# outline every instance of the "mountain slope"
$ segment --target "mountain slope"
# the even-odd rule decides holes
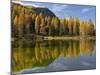
[[[43,8],[37,7],[39,8],[33,8],[33,12],[38,14],[42,13],[44,16],[48,16],[53,17],[56,15],[47,8]]]
[[[18,3],[12,2],[12,5],[16,5],[21,6],[27,8],[29,8],[30,9],[31,7],[32,13],[38,14],[42,13],[41,14],[45,16],[55,17],[56,16],[52,11],[51,12],[48,8],[44,7],[39,6],[41,7],[34,5],[25,5],[21,3]]]

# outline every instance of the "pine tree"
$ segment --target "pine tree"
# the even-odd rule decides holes
[[[88,21],[88,32],[87,30],[88,34],[89,35],[93,35],[94,31],[94,25],[91,19]]]
[[[45,26],[46,28],[45,19],[43,18],[41,18],[40,30],[40,33],[44,35],[46,35],[46,31],[45,28],[46,30]]]
[[[64,18],[62,18],[60,22],[61,22],[61,24],[63,35],[67,33],[66,30],[67,32],[67,26],[66,19]]]
[[[73,31],[73,35],[79,35],[79,21],[77,16],[75,20],[74,19]]]
[[[23,34],[24,28],[23,30],[24,26],[24,14],[22,13],[20,13],[18,20],[18,34],[20,38],[21,36],[22,38]]]
[[[51,35],[52,34],[51,23],[51,19],[52,19],[49,15],[47,19],[47,24],[49,31],[48,30],[48,35]]]
[[[55,31],[54,34],[57,35],[58,35],[58,33],[59,21],[57,17],[54,17],[54,24],[53,22]]]
[[[14,20],[13,21],[13,26],[17,26],[18,24],[18,16],[15,16]]]
[[[80,35],[84,36],[85,34],[85,25],[83,21],[80,21]]]
[[[35,20],[35,33],[38,34],[39,34],[40,30],[40,27],[41,21],[39,16],[37,16]]]
[[[71,15],[70,18],[68,22],[68,23],[69,35],[73,35],[73,19]]]

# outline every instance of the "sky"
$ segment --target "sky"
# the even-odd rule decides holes
[[[96,6],[88,5],[81,5],[67,4],[61,4],[53,3],[39,2],[24,1],[20,1],[24,4],[30,5],[34,5],[37,6],[35,5],[42,7],[46,7],[50,10],[58,17],[61,19],[62,17],[69,18],[71,16],[75,17],[73,18],[77,17],[80,19],[78,20],[89,21],[87,20],[91,19],[95,25],[96,23],[95,19],[96,21]]]

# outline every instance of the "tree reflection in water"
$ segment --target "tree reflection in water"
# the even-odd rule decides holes
[[[66,58],[67,60],[67,57],[70,57],[70,59],[74,57],[76,57],[76,59],[80,56],[84,55],[85,54],[89,55],[90,56],[92,55],[95,45],[95,40],[90,40],[83,39],[79,40],[72,40],[54,41],[56,40],[48,41],[23,41],[19,40],[21,41],[16,41],[12,42],[12,54],[11,67],[11,71],[13,72],[17,72],[21,70],[26,69],[37,67],[49,66],[48,65],[50,64],[59,56],[63,58]]]

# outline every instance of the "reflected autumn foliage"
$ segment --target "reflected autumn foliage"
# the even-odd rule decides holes
[[[12,72],[16,72],[21,70],[26,69],[37,67],[40,67],[47,66],[53,62],[58,56],[62,57],[62,59],[65,58],[67,59],[67,57],[71,58],[76,57],[76,59],[80,56],[84,55],[85,54],[91,56],[93,52],[95,45],[95,40],[90,40],[83,39],[79,40],[74,40],[54,41],[56,40],[48,41],[29,41],[31,40],[25,41],[26,40],[20,41],[22,40],[18,41],[19,40],[12,42],[12,53],[11,68]]]

